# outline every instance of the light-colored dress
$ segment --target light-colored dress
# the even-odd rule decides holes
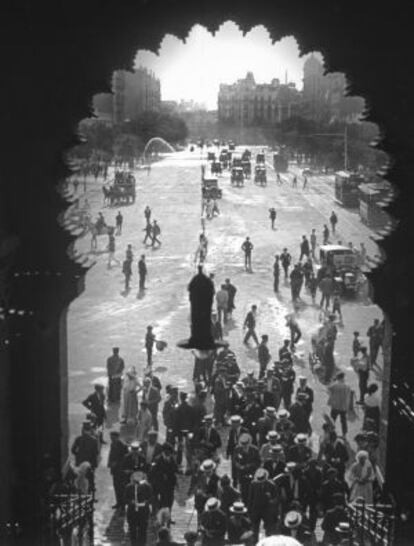
[[[138,413],[136,430],[138,443],[144,441],[148,439],[148,432],[152,427],[153,423],[153,419],[150,411],[147,409],[144,410],[140,409]]]
[[[136,377],[128,374],[124,380],[124,385],[122,393],[121,409],[121,414],[122,418],[128,422],[132,421],[136,422],[138,410],[138,403],[137,390],[139,386],[138,381]]]
[[[370,504],[373,503],[373,481],[375,477],[373,466],[367,459],[363,464],[356,462],[351,466],[349,475],[350,485],[350,502],[354,502],[358,498],[363,498],[365,502]]]

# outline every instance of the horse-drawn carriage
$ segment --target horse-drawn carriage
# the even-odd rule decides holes
[[[239,167],[233,167],[231,173],[231,185],[234,186],[239,187],[243,187],[244,185],[244,174],[243,169],[240,165]]]
[[[107,186],[103,186],[104,199],[104,203],[109,203],[110,206],[114,205],[134,203],[136,197],[135,178],[131,172],[125,171],[119,171],[115,173],[115,179]]]
[[[224,169],[226,169],[229,167],[229,163],[228,150],[226,149],[222,149],[219,156],[219,160],[222,165],[223,170]]]
[[[202,195],[204,199],[222,199],[222,190],[218,186],[218,180],[215,176],[210,178],[203,178]]]
[[[265,155],[264,153],[260,153],[256,155],[256,164],[265,164]]]
[[[245,178],[248,179],[250,179],[251,175],[251,163],[249,159],[242,159],[242,166]]]
[[[251,152],[250,150],[246,148],[243,152],[242,156],[242,160],[251,160]]]
[[[267,180],[266,169],[264,165],[256,165],[255,168],[254,182],[262,186],[266,186],[267,184]]]

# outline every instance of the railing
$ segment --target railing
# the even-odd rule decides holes
[[[350,544],[353,546],[393,546],[394,530],[395,512],[392,504],[366,504],[364,500],[356,500],[356,502],[348,506],[351,528]]]
[[[50,543],[68,546],[76,544],[78,546],[91,546],[93,543],[93,527],[94,499],[93,495],[89,494],[84,495],[78,494],[65,494],[61,495],[54,495],[48,500]]]

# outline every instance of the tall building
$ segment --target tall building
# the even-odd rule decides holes
[[[221,84],[218,97],[218,121],[234,125],[249,126],[274,124],[295,115],[300,101],[300,94],[293,83],[283,84],[277,79],[273,79],[270,84],[256,84],[252,71],[248,72],[245,78],[239,80],[233,84]]]
[[[104,121],[111,120],[116,124],[128,120],[134,120],[144,111],[160,109],[161,101],[160,81],[155,76],[153,72],[143,68],[139,68],[132,72],[120,70],[114,72],[112,82],[112,94],[107,93],[101,94],[95,96],[93,102],[95,114],[99,119]]]
[[[364,110],[365,102],[361,97],[349,97],[345,96],[346,90],[346,79],[343,73],[335,72],[324,75],[324,71],[323,64],[312,54],[304,63],[303,87],[302,96],[302,116],[319,121],[332,121],[336,120],[345,121],[356,121]]]

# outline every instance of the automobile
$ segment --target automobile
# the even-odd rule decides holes
[[[213,161],[217,158],[216,157],[215,153],[210,151],[211,152],[208,152],[207,156],[207,160],[209,161]]]
[[[231,185],[238,187],[240,187],[244,186],[244,174],[243,169],[240,165],[240,167],[233,167],[231,173]]]
[[[230,151],[234,151],[236,147],[234,142],[230,141],[232,142],[229,142],[229,149]]]
[[[267,182],[266,169],[264,165],[256,165],[255,168],[254,182],[261,185],[262,186],[266,186]]]
[[[228,157],[228,153],[227,149],[222,149],[219,156],[219,160],[222,165],[223,168],[226,169],[228,168],[229,161]]]
[[[333,277],[338,290],[341,295],[350,294],[355,294],[359,288],[360,273],[358,265],[358,258],[355,252],[348,247],[340,245],[321,245],[319,255],[319,266],[316,267],[316,271],[318,283],[320,282],[326,273],[330,273]]]
[[[302,176],[306,176],[309,177],[314,176],[316,173],[310,169],[308,168],[302,170]]]
[[[202,192],[203,198],[218,199],[222,199],[222,191],[218,185],[218,179],[215,177],[204,177],[202,183]]]

